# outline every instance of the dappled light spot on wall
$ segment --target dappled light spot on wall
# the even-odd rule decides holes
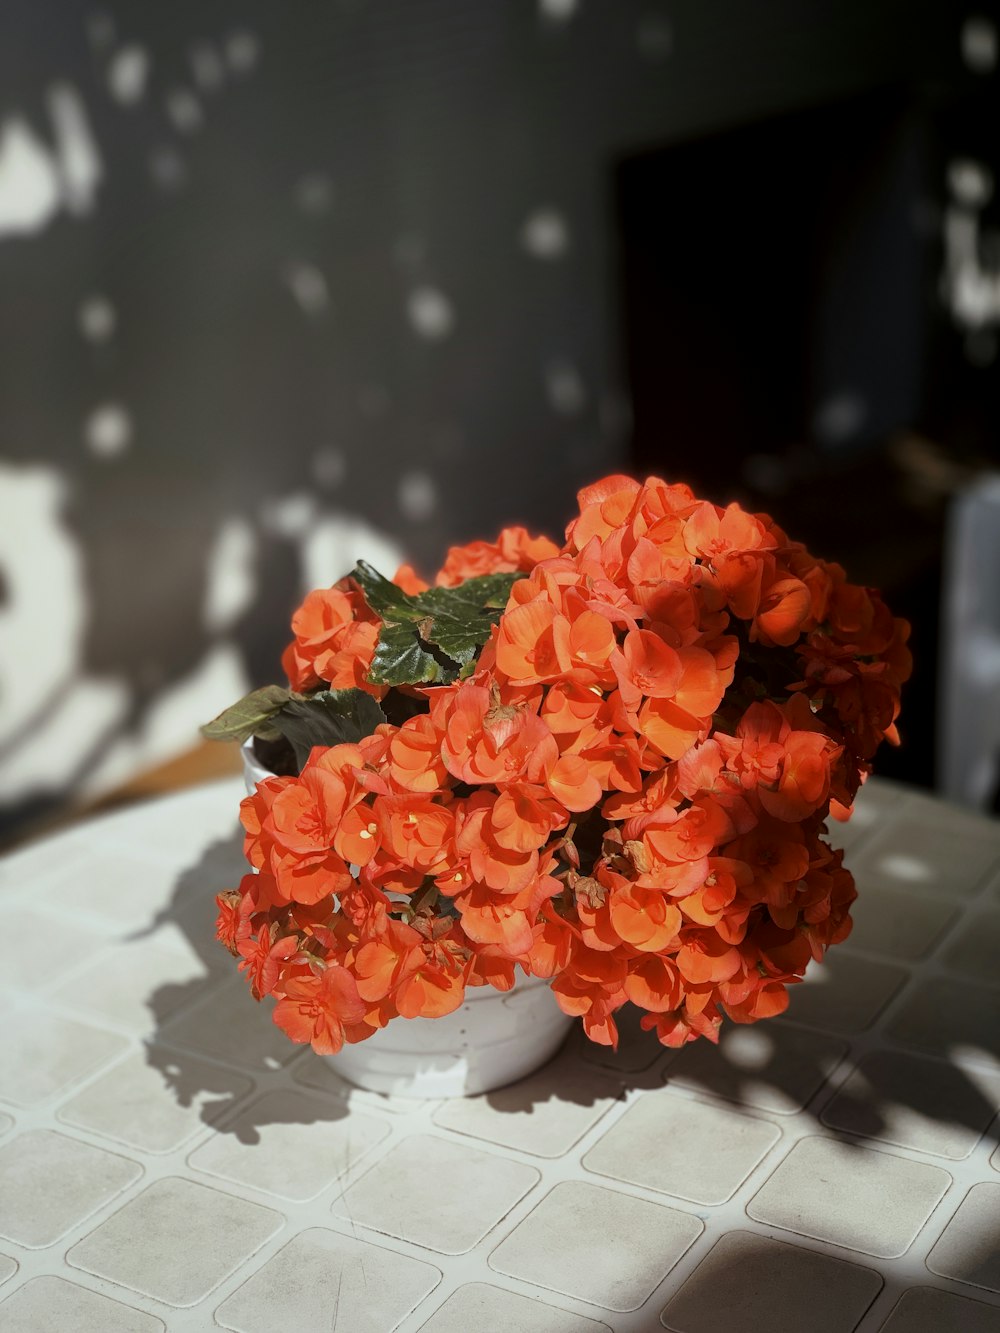
[[[636,32],[636,43],[639,54],[645,59],[656,62],[666,59],[673,50],[673,32],[670,24],[664,16],[650,12],[639,19]]]
[[[198,742],[198,725],[222,710],[248,690],[249,684],[241,653],[235,645],[222,640],[211,647],[193,671],[160,693],[150,706],[138,734],[141,764],[152,764]]]
[[[407,302],[407,311],[411,325],[418,335],[428,340],[442,340],[451,332],[455,322],[452,304],[440,290],[429,286],[422,286],[415,289],[410,295]]]
[[[148,160],[148,168],[151,180],[156,187],[168,193],[173,193],[184,187],[188,179],[188,168],[181,154],[170,145],[161,145],[151,151]]]
[[[329,177],[321,172],[312,172],[302,176],[296,183],[293,192],[296,207],[305,214],[311,216],[320,216],[330,212],[334,199],[334,187]]]
[[[951,201],[944,213],[944,267],[940,282],[942,297],[956,325],[968,331],[982,330],[1000,322],[1000,272],[995,255],[990,256],[983,242],[986,235],[981,225],[982,210],[991,202],[994,189],[993,175],[986,165],[973,158],[954,158],[948,165],[947,178]]]
[[[225,39],[224,44],[225,58],[230,70],[237,75],[248,75],[256,66],[260,56],[260,41],[256,34],[246,29],[232,31]]]
[[[0,565],[6,594],[0,610],[0,743],[6,743],[13,732],[53,690],[76,674],[86,614],[86,596],[81,555],[62,519],[66,487],[58,472],[49,466],[17,467],[0,461]],[[59,607],[58,615],[49,614],[49,607]]]
[[[134,106],[144,98],[151,65],[150,58],[145,48],[138,44],[132,43],[123,47],[114,54],[108,66],[107,77],[108,88],[111,95],[122,106]]]
[[[87,762],[93,749],[100,746],[103,738],[117,726],[127,713],[131,696],[125,681],[79,677],[66,682],[66,690],[60,690],[6,762],[0,765],[0,802],[15,801],[61,790]],[[81,790],[87,785],[84,777]]]
[[[350,571],[359,559],[366,560],[390,578],[405,557],[399,545],[361,518],[348,514],[331,514],[321,518],[300,543],[300,554],[302,569],[302,592],[330,586]]]
[[[210,646],[192,670],[163,690],[140,717],[121,718],[122,725],[112,728],[115,719],[105,723],[105,741],[83,774],[76,779],[76,790],[84,797],[96,796],[127,780],[136,773],[168,760],[197,743],[199,725],[249,689],[249,681],[240,650],[226,639]]]
[[[204,116],[201,103],[191,90],[183,87],[170,89],[165,100],[166,112],[174,127],[180,133],[189,134],[197,132],[204,125]]]
[[[996,24],[988,17],[981,15],[973,15],[966,19],[961,28],[960,39],[962,58],[969,69],[982,74],[989,73],[996,67],[998,54],[998,36]]]
[[[81,100],[69,84],[55,84],[48,90],[47,99],[55,146],[50,149],[24,116],[12,114],[0,124],[0,239],[7,235],[26,235],[41,231],[62,207],[78,217],[91,211],[102,172],[100,159]]]
[[[251,606],[256,590],[256,540],[252,526],[243,518],[233,517],[223,521],[208,560],[203,617],[205,628],[212,633],[221,633],[231,628]]]
[[[60,182],[51,156],[42,141],[22,117],[9,117],[0,128],[0,236],[29,234],[43,228],[59,208],[61,201]]]
[[[550,25],[559,26],[568,22],[576,13],[578,6],[578,0],[538,0],[538,9],[540,18]]]
[[[433,479],[427,473],[420,471],[406,472],[400,479],[397,492],[399,507],[403,516],[412,522],[422,522],[431,517],[437,506],[437,489]]]
[[[110,300],[102,295],[94,294],[82,301],[77,311],[77,322],[81,334],[86,341],[97,344],[106,342],[114,335],[117,323],[117,315],[114,307]]]
[[[342,450],[330,446],[318,450],[312,459],[312,472],[317,483],[325,488],[334,489],[342,484],[347,476],[348,464],[346,456]]]
[[[95,458],[107,460],[120,456],[129,448],[133,437],[133,423],[129,410],[120,403],[108,402],[98,406],[87,417],[84,428],[84,440],[89,451]]]
[[[6,595],[0,611],[0,799],[21,800],[39,793],[58,791],[74,778],[78,764],[120,718],[128,706],[128,688],[118,680],[88,678],[82,672],[82,646],[88,612],[82,553],[62,520],[66,486],[53,467],[17,467],[0,463],[0,563]]]
[[[575,365],[567,358],[557,358],[547,365],[544,372],[544,380],[547,399],[553,411],[560,415],[569,416],[578,415],[584,408],[587,396],[586,389],[581,376]]]
[[[215,92],[221,88],[225,80],[225,68],[218,50],[215,45],[207,41],[198,41],[190,49],[188,55],[189,63],[195,83],[203,92]]]
[[[528,254],[535,258],[545,260],[557,259],[566,253],[569,245],[569,230],[564,216],[553,208],[542,207],[532,212],[525,221],[520,232],[521,245]]]
[[[56,161],[61,179],[65,207],[72,214],[80,216],[90,213],[95,205],[97,187],[103,175],[101,159],[89,123],[84,105],[75,88],[67,83],[55,83],[48,89],[47,100],[54,133]]]
[[[261,521],[265,531],[288,540],[298,540],[308,531],[316,516],[316,501],[312,496],[304,492],[294,492],[282,497],[276,497],[267,501],[261,508]]]
[[[816,436],[822,443],[831,446],[844,445],[856,438],[864,426],[868,416],[868,407],[864,398],[858,393],[850,389],[844,389],[826,398],[820,405],[815,415],[813,425]]]
[[[294,263],[285,267],[284,280],[297,304],[303,313],[312,318],[320,317],[327,309],[329,301],[326,279],[320,270],[312,265],[301,263]]]
[[[988,203],[993,194],[994,184],[992,174],[985,164],[970,158],[956,158],[948,163],[947,174],[949,188],[956,200],[967,207],[980,209]]]

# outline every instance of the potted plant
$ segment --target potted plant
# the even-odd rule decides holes
[[[808,964],[850,933],[853,878],[823,837],[827,817],[846,818],[882,739],[895,743],[899,692],[910,671],[907,623],[893,618],[876,591],[850,584],[840,566],[817,559],[766,516],[699,500],[687,486],[613,475],[582,491],[563,546],[512,527],[493,541],[452,548],[432,586],[404,566],[391,581],[363,563],[329,589],[311,592],[292,618],[293,639],[282,659],[290,686],[257,690],[203,729],[209,737],[241,740],[257,781],[241,808],[251,874],[219,897],[218,937],[237,958],[255,998],[274,997],[274,1020],[293,1038],[335,1058],[345,1077],[371,1087],[418,1093],[476,1091],[508,1081],[551,1055],[573,1015],[593,1042],[617,1044],[616,1011],[629,1002],[667,1047],[717,1036],[724,1017],[745,1024],[782,1012]]]

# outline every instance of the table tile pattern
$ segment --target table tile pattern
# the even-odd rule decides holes
[[[639,1309],[704,1228],[696,1216],[628,1194],[574,1179],[558,1183],[496,1249],[488,1260],[493,1270],[614,1311],[627,1312]]]
[[[664,1091],[638,1098],[581,1160],[586,1170],[697,1204],[720,1204],[727,1201],[782,1135],[775,1124],[726,1107],[708,1105]]]
[[[964,1198],[928,1257],[928,1266],[932,1272],[1000,1293],[1000,1183],[984,1182],[972,1187]]]
[[[10,1333],[64,1333],[71,1329],[75,1333],[161,1333],[166,1327],[162,1319],[126,1305],[64,1279],[52,1276],[39,1276],[25,1283],[3,1306],[4,1327]]]
[[[854,1328],[883,1285],[881,1276],[875,1270],[756,1234],[734,1231],[723,1236],[662,1311],[662,1323],[666,1328],[687,1333],[732,1333],[766,1328],[771,1333],[837,1333],[846,1328]]]
[[[346,1333],[487,1333],[512,1327],[527,1333],[749,1333],[765,1326],[775,1333],[1000,1333],[1000,856],[1000,825],[891,784],[869,783],[850,825],[833,829],[860,884],[855,933],[796,992],[783,1018],[749,1028],[730,1026],[719,1043],[666,1052],[626,1013],[619,1053],[585,1043],[577,1032],[550,1066],[518,1084],[480,1098],[422,1103],[353,1090],[330,1064],[289,1043],[249,995],[212,937],[213,895],[241,875],[237,782],[224,781],[85,824],[0,860],[0,894],[10,922],[0,953],[0,1327],[7,1333],[192,1333],[217,1327],[245,1333],[327,1328]],[[23,947],[23,938],[46,941],[43,956]]]
[[[144,1169],[136,1162],[53,1131],[40,1129],[17,1135],[0,1147],[0,1236],[29,1248],[43,1248],[54,1244],[75,1229],[105,1203],[141,1177]]]

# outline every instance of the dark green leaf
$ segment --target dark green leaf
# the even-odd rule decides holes
[[[358,583],[370,608],[388,623],[420,620],[426,613],[417,609],[416,600],[364,561],[359,561],[349,577]]]
[[[212,721],[201,727],[201,734],[207,739],[244,741],[254,734],[266,735],[274,729],[268,724],[293,696],[287,688],[270,685],[254,691],[227,709]]]
[[[370,734],[386,719],[378,701],[364,691],[357,689],[323,691],[309,697],[292,696],[274,718],[274,724],[292,745],[300,768],[306,761],[313,746],[328,746],[357,741]]]
[[[432,588],[413,599],[431,623],[421,629],[422,635],[460,665],[471,662],[488,639],[492,627],[499,619],[517,575],[501,574],[469,579],[454,588]]]
[[[503,610],[509,598],[512,585],[525,575],[515,572],[485,575],[470,578],[455,587],[447,588],[432,587],[417,598],[421,605],[432,607],[438,604],[453,613],[459,608],[466,608],[471,612],[487,609]]]
[[[387,624],[382,627],[368,678],[372,683],[390,685],[421,683],[444,683],[454,678],[457,671],[457,664],[442,663],[421,639],[412,625]]]
[[[369,680],[382,684],[444,683],[469,674],[481,649],[506,605],[513,583],[523,575],[515,573],[493,574],[470,579],[454,588],[431,588],[417,595],[408,595],[362,561],[350,575],[358,582],[369,605],[384,621]]]

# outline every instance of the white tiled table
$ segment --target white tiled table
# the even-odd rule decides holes
[[[684,1333],[1000,1332],[1000,826],[890,785],[870,783],[844,838],[861,889],[855,934],[798,990],[784,1019],[727,1031],[719,1051],[703,1043],[672,1054],[628,1024],[618,1056],[573,1036],[554,1064],[520,1085],[474,1099],[418,1104],[351,1090],[325,1063],[287,1041],[249,996],[212,932],[215,891],[236,883],[243,868],[235,822],[240,786],[227,780],[81,826],[0,861],[0,1328],[6,1333],[152,1333],[156,1329],[379,1333],[590,1333],[668,1329]]]

